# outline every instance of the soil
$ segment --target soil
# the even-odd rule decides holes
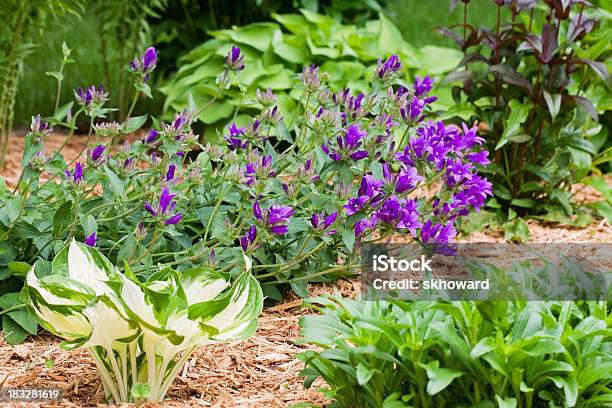
[[[186,364],[168,394],[169,399],[161,404],[146,404],[143,406],[185,407],[286,407],[303,401],[319,405],[328,402],[315,389],[322,382],[316,382],[311,389],[304,389],[299,373],[304,365],[293,357],[309,346],[294,344],[299,335],[298,319],[309,311],[301,308],[301,300],[290,295],[282,304],[264,310],[257,333],[250,340],[203,347],[196,351]],[[53,406],[74,407],[104,405],[104,396],[94,363],[86,350],[65,351],[59,348],[59,340],[47,333],[31,338],[19,346],[11,347],[0,337],[0,386],[62,388],[65,398],[58,404],[7,404],[11,407],[30,406],[49,407]],[[527,222],[534,242],[612,242],[612,228],[605,220],[595,222],[587,228],[577,229],[546,225],[531,220]],[[19,162],[23,145],[23,138],[15,137],[11,141],[8,167],[3,173],[8,185],[14,185],[20,173]],[[353,296],[359,289],[358,282],[342,280],[332,285],[317,284],[309,287],[311,295],[339,292],[345,296]],[[502,242],[504,237],[494,230],[469,236],[469,241]],[[67,147],[65,156],[70,160],[80,151],[86,139],[75,137]],[[600,194],[589,187],[577,186],[585,201],[597,200]],[[53,135],[47,142],[48,153],[63,142],[62,135]]]

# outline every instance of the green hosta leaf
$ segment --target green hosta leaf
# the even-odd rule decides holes
[[[132,394],[134,398],[140,399],[144,399],[148,397],[150,395],[151,391],[151,387],[147,384],[142,383],[138,382],[139,383],[134,384],[131,389],[131,394]]]

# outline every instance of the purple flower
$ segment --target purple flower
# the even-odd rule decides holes
[[[367,134],[367,132],[362,131],[359,126],[354,124],[344,131],[344,136],[339,136],[336,138],[337,148],[330,149],[326,142],[321,146],[322,150],[334,161],[347,160],[353,160],[358,161],[368,156],[368,152],[364,150],[357,150],[362,144],[362,140]]]
[[[379,58],[375,73],[379,79],[385,82],[391,81],[398,74],[399,74],[402,67],[402,63],[397,55],[392,55],[383,63]]]
[[[96,232],[94,232],[90,235],[85,237],[84,241],[85,245],[92,247],[95,247],[97,242],[97,236]]]
[[[342,208],[345,208],[348,216],[352,215],[360,211],[363,207],[370,199],[369,197],[365,196],[360,196],[356,198],[350,198],[347,204]]]
[[[313,92],[319,90],[321,85],[321,81],[319,77],[319,68],[313,64],[304,68],[301,76],[301,80],[304,87],[308,92]]]
[[[53,132],[53,128],[51,128],[47,122],[41,121],[41,117],[39,113],[34,117],[32,117],[31,124],[31,130],[34,134],[37,139],[41,139],[47,136]]]
[[[421,79],[417,76],[413,85],[415,96],[420,97],[430,92],[431,88],[432,88],[433,80],[432,81],[428,74],[427,76],[422,79]]]
[[[156,66],[157,60],[157,50],[153,47],[148,47],[145,51],[145,53],[139,57],[134,59],[130,63],[130,71],[137,72],[143,74],[145,77],[145,83],[148,78],[148,74],[153,71]]]
[[[232,123],[232,125],[228,127],[229,134],[224,137],[226,141],[230,150],[245,149],[248,145],[248,140],[243,141],[238,137],[245,134],[245,128],[241,127],[237,127],[235,123]]]
[[[107,148],[103,145],[97,145],[91,152],[90,156],[91,162],[92,162],[96,165],[98,165],[102,164],[105,160],[104,156],[103,158],[103,154]]]
[[[109,93],[104,91],[103,85],[100,85],[97,89],[95,85],[92,85],[84,91],[80,87],[75,90],[75,96],[79,104],[83,106],[97,105],[101,105],[109,99]]]
[[[418,212],[416,199],[403,201],[399,200],[397,196],[391,196],[380,206],[374,214],[373,218],[382,223],[392,228],[399,229],[408,229],[415,237],[417,228],[421,227],[422,224],[418,222]]]
[[[259,87],[256,91],[256,98],[257,100],[262,106],[267,107],[275,105],[277,98],[277,96],[272,92],[271,88],[266,88],[268,89],[264,92],[260,91]]]
[[[144,209],[148,212],[155,218],[164,223],[164,225],[173,225],[179,223],[182,219],[182,213],[173,213],[177,203],[174,199],[175,194],[171,194],[167,188],[163,188],[159,200],[158,205],[155,207],[148,202],[144,202]]]
[[[80,185],[83,180],[83,168],[81,163],[77,162],[75,166],[74,170],[72,173],[68,170],[65,170],[64,173],[70,183],[74,185]]]
[[[485,166],[491,163],[488,157],[489,153],[486,149],[481,151],[467,154],[466,157],[469,161],[482,166]]]
[[[424,179],[424,177],[418,175],[416,168],[412,167],[406,168],[402,168],[399,173],[395,174],[391,172],[388,163],[383,163],[383,174],[388,185],[392,186],[396,193],[400,194],[415,188],[418,182]]]
[[[147,136],[145,139],[145,143],[150,144],[154,143],[157,139],[159,135],[159,133],[157,130],[153,129],[151,129],[147,135]]]
[[[178,223],[182,220],[182,215],[183,214],[179,213],[169,217],[165,222],[164,220],[164,225],[174,225]]]
[[[264,179],[275,176],[275,172],[272,168],[272,155],[265,155],[258,161],[247,163],[246,167],[245,172],[246,179],[245,184],[249,185],[249,186],[254,184],[257,178]]]
[[[175,171],[176,167],[174,164],[170,164],[166,175],[166,182],[170,182],[174,179],[175,175]]]
[[[267,229],[274,234],[279,235],[285,235],[288,231],[288,225],[286,225],[290,220],[291,216],[294,214],[294,210],[290,206],[274,205],[263,211],[262,211],[257,201],[253,205],[253,211],[255,218],[263,223]]]
[[[446,244],[452,241],[455,237],[457,233],[452,223],[450,222],[443,226],[441,223],[433,223],[429,219],[423,226],[420,232],[420,238],[422,243]]]
[[[313,213],[310,220],[312,227],[316,230],[324,232],[324,235],[329,236],[336,234],[338,230],[334,229],[328,230],[330,226],[334,224],[338,216],[338,212],[335,211],[330,214],[326,216],[323,212],[319,214]]]
[[[244,57],[241,53],[241,49],[239,47],[233,46],[227,54],[225,59],[227,68],[233,71],[242,71],[245,67],[244,61]]]
[[[240,237],[239,240],[242,250],[245,252],[252,247],[256,239],[257,235],[257,230],[255,226],[251,226],[244,236]]]

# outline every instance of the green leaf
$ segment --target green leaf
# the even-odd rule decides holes
[[[11,345],[16,345],[21,343],[27,338],[28,332],[17,323],[7,314],[2,317],[2,325],[3,333],[5,341]]]
[[[9,316],[27,332],[34,335],[37,334],[38,325],[34,319],[30,316],[26,308],[25,307],[17,309],[7,313],[8,317]]]
[[[352,253],[355,241],[355,234],[353,230],[344,228],[341,231],[342,240],[348,251]]]
[[[139,383],[136,383],[132,386],[131,391],[132,396],[136,399],[145,399],[150,395],[151,389],[149,385],[145,383],[137,382]]]
[[[360,362],[357,367],[356,373],[357,379],[358,384],[362,386],[366,384],[371,378],[376,370],[369,368],[364,364]]]
[[[130,133],[134,132],[142,127],[147,120],[148,116],[147,114],[144,115],[130,118],[125,125],[123,132],[126,133]]]
[[[462,371],[446,368],[439,368],[439,360],[434,360],[427,364],[416,363],[424,369],[426,370],[429,380],[427,386],[427,393],[430,395],[435,395],[443,390],[450,385],[453,380],[463,375]]]
[[[65,201],[55,212],[53,218],[53,237],[59,237],[61,233],[67,230],[73,219],[72,212],[72,201]]]
[[[31,268],[31,267],[28,263],[22,262],[12,262],[8,264],[8,268],[12,275],[16,276],[20,276],[24,277]]]
[[[498,407],[501,408],[517,408],[517,402],[516,398],[506,397],[501,397],[497,395],[496,394],[496,399],[498,403]]]
[[[510,204],[518,207],[527,208],[533,208],[535,205],[535,201],[531,199],[524,199],[516,198],[511,201]]]
[[[127,200],[127,197],[124,186],[122,182],[114,172],[107,166],[105,166],[104,169],[109,182],[111,188],[115,195],[123,200]]]
[[[503,133],[494,150],[498,150],[510,141],[510,138],[521,133],[521,126],[526,119],[531,108],[531,106],[526,104],[522,104],[516,100],[512,100],[509,104],[510,109],[510,113],[506,122]]]

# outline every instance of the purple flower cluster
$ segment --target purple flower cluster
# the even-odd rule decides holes
[[[245,135],[245,127],[237,127],[235,123],[232,123],[232,125],[228,127],[229,134],[225,136],[226,143],[231,150],[243,149],[247,147],[249,143],[248,140],[243,140],[239,137]]]
[[[381,59],[378,60],[377,68],[375,69],[375,73],[378,78],[384,82],[388,82],[395,78],[399,74],[401,73],[402,65],[397,55],[392,55],[383,63]]]
[[[241,50],[239,47],[233,46],[231,50],[227,54],[225,60],[227,68],[232,71],[240,71],[245,68],[244,59],[244,55],[241,54]]]
[[[255,226],[250,226],[249,230],[245,233],[245,235],[239,238],[239,240],[242,250],[245,252],[250,249],[254,249],[255,242],[257,237],[257,230]]]
[[[95,167],[99,166],[105,163],[107,159],[107,157],[103,155],[106,149],[106,146],[102,145],[98,145],[93,149],[89,152],[89,156],[90,164]]]
[[[336,235],[338,229],[329,229],[335,223],[339,212],[335,211],[328,215],[324,213],[313,213],[310,219],[311,224],[314,229],[319,232],[326,236]]]
[[[77,162],[74,169],[72,173],[67,169],[64,172],[65,175],[67,179],[70,184],[76,186],[80,185],[83,181],[83,168],[81,163]]]
[[[274,205],[262,211],[261,207],[256,200],[253,205],[253,211],[255,218],[263,224],[267,230],[276,235],[285,235],[288,231],[288,224],[292,215],[294,214],[294,210],[290,206]]]
[[[272,167],[272,155],[265,155],[258,160],[246,164],[245,175],[246,180],[244,184],[251,186],[256,182],[257,178],[262,179],[267,179],[274,176],[275,172]]]
[[[49,126],[48,122],[41,121],[41,117],[39,113],[34,117],[32,117],[31,126],[31,131],[36,139],[40,141],[41,140],[46,137],[53,132],[53,128]]]
[[[368,151],[359,149],[362,144],[362,140],[367,134],[367,132],[363,131],[358,125],[354,124],[344,131],[344,135],[336,138],[337,147],[330,147],[326,142],[321,146],[322,150],[334,161],[347,160],[353,160],[357,161],[368,157]]]
[[[132,72],[136,72],[142,74],[145,82],[149,80],[149,73],[155,69],[157,62],[157,52],[154,47],[150,47],[146,49],[144,54],[139,57],[134,59],[130,62],[129,67]]]
[[[313,64],[303,68],[303,71],[301,75],[301,80],[305,90],[308,92],[312,92],[316,91],[320,88],[321,84],[321,80],[319,76],[319,68]]]
[[[109,100],[109,93],[105,91],[103,85],[100,85],[97,89],[95,85],[93,85],[88,88],[84,90],[80,87],[74,91],[76,100],[78,104],[82,106],[101,105]]]
[[[163,188],[159,200],[158,205],[155,207],[148,202],[144,202],[144,209],[154,217],[166,225],[173,225],[179,223],[183,217],[181,213],[173,213],[177,203],[175,199],[174,201],[175,194],[171,194],[167,188]]]

